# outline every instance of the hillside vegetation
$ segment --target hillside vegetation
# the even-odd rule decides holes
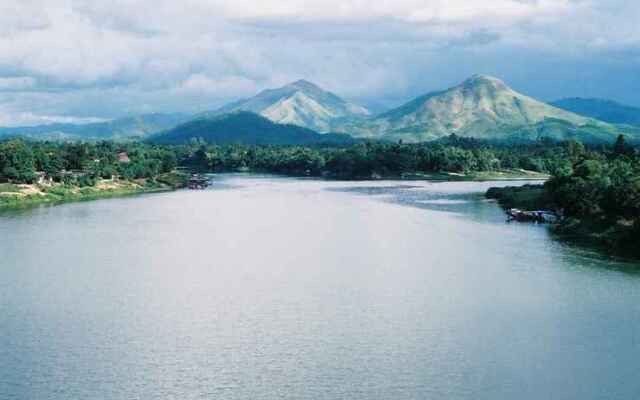
[[[240,111],[216,116],[199,118],[180,125],[168,131],[150,138],[151,142],[161,144],[184,144],[194,140],[212,144],[228,144],[232,143],[250,145],[299,145],[351,143],[355,141],[349,136],[342,134],[320,134],[309,129],[289,124],[277,124],[264,117],[250,112]]]
[[[567,98],[550,103],[554,106],[581,115],[600,120],[606,122],[616,124],[623,124],[640,126],[640,108],[624,105],[611,100],[578,98]]]

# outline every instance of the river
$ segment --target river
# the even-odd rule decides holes
[[[640,397],[640,265],[615,261],[553,239],[544,226],[506,222],[497,204],[483,200],[482,193],[497,182],[341,182],[248,175],[219,175],[209,190],[180,191],[0,213],[0,398],[7,399],[626,399]]]

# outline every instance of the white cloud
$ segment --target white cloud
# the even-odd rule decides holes
[[[4,78],[0,77],[0,91],[5,91],[28,90],[34,88],[36,84],[36,79],[29,77],[8,77]]]
[[[220,94],[229,93],[235,93],[239,95],[250,95],[256,92],[257,88],[254,81],[241,76],[235,76],[225,77],[221,79],[214,79],[202,74],[193,74],[186,79],[179,83],[175,89],[176,93]]]
[[[30,112],[3,112],[0,107],[0,126],[12,127],[17,126],[29,126],[59,123],[65,123],[82,124],[107,121],[108,119],[103,118],[89,117],[85,118],[68,116],[35,114]]]
[[[640,34],[635,21],[640,20],[640,4],[623,0],[494,0],[490,1],[448,0],[402,0],[390,1],[334,0],[225,1],[219,0],[26,0],[0,3],[0,104],[11,100],[6,91],[40,92],[38,110],[33,102],[21,101],[16,111],[61,115],[82,111],[83,116],[102,116],[141,110],[148,111],[213,107],[229,100],[304,77],[348,97],[379,101],[381,97],[401,97],[448,85],[472,72],[505,73],[517,76],[539,73],[552,61],[560,72],[579,64],[586,69],[600,67],[610,51],[622,54],[640,49]],[[515,53],[528,64],[508,56]],[[637,64],[637,54],[627,60]],[[531,85],[533,91],[540,90],[539,85]]]

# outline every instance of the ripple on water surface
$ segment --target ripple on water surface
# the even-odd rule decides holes
[[[481,197],[488,187],[513,183],[434,182],[342,182],[240,175],[217,176],[210,190],[176,192],[33,209],[0,217],[0,361],[0,399],[102,398],[348,399],[632,399],[640,392],[637,367],[640,356],[640,283],[636,265],[616,262],[553,240],[543,226],[505,223],[501,209]]]

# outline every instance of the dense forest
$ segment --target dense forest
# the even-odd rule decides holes
[[[110,178],[115,175],[127,179],[151,178],[163,173],[172,171],[177,165],[176,152],[170,149],[134,143],[128,144],[117,144],[113,142],[82,143],[32,142],[15,139],[0,143],[0,182],[25,183],[34,183],[43,173],[54,181],[78,184],[82,186],[92,185],[100,178]]]
[[[342,179],[369,179],[379,177],[399,177],[405,174],[442,172],[463,173],[520,169],[551,174],[559,169],[567,168],[567,156],[572,150],[573,142],[563,143],[540,142],[531,144],[506,146],[472,139],[464,139],[453,136],[446,140],[422,144],[395,144],[380,142],[366,142],[349,146],[327,147],[275,146],[209,145],[192,143],[190,147],[178,147],[179,157],[189,154],[187,158],[180,158],[180,163],[196,169],[218,172],[245,170],[295,175],[320,176]]]
[[[19,183],[32,183],[43,173],[59,182],[74,176],[81,176],[83,185],[90,185],[97,179],[116,175],[125,179],[151,178],[180,166],[203,172],[257,171],[302,176],[321,176],[343,179],[367,179],[379,177],[399,177],[405,174],[442,172],[459,173],[521,169],[556,175],[571,167],[571,156],[578,144],[574,142],[559,143],[541,142],[525,145],[504,146],[471,139],[463,139],[453,136],[444,141],[422,144],[398,144],[370,142],[341,146],[274,146],[210,145],[195,140],[187,145],[167,146],[139,143],[115,143],[111,142],[85,143],[30,142],[17,139],[0,143],[0,181]]]

